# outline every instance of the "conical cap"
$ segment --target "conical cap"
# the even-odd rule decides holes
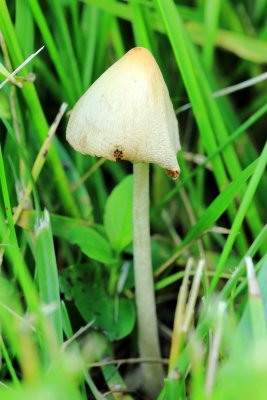
[[[168,170],[166,171],[175,178],[179,175],[179,167],[177,162],[176,153],[180,148],[178,125],[168,91],[160,70],[152,54],[145,48],[138,47],[132,49],[103,73],[85,93],[76,104],[71,114],[67,129],[67,140],[79,152],[114,160],[119,158],[128,160],[134,163],[139,162],[155,163]]]

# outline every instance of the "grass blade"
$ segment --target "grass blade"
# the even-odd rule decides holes
[[[214,224],[227,208],[241,188],[253,173],[257,165],[256,161],[250,165],[241,173],[239,177],[229,184],[227,188],[213,201],[196,223],[190,230],[176,250],[172,257],[159,268],[156,273],[157,277],[160,274],[176,260],[177,256],[176,254],[180,254],[180,251],[184,248],[191,242],[201,235]]]
[[[45,210],[36,222],[35,232],[36,236],[36,254],[35,252],[37,272],[39,285],[40,299],[44,304],[52,307],[51,318],[52,323],[58,344],[62,344],[63,340],[63,333],[61,315],[61,311],[60,294],[56,259],[50,222],[49,214],[47,210]]]
[[[237,236],[244,219],[252,200],[261,178],[266,166],[267,160],[267,143],[266,143],[258,160],[257,165],[248,186],[235,218],[232,227],[219,261],[215,274],[211,283],[210,290],[211,294],[214,291],[219,281],[220,274],[227,259],[232,249],[235,240]]]
[[[66,175],[54,145],[52,145],[48,156],[48,160],[50,167],[53,171],[56,187],[58,194],[62,201],[62,205],[66,211],[76,216],[80,215],[77,208],[72,195],[69,190]],[[28,82],[21,90],[23,96],[27,104],[30,114],[32,123],[33,123],[37,136],[40,142],[43,142],[48,132],[48,125],[45,117],[36,91],[33,83]],[[22,64],[24,60],[19,45],[11,20],[6,4],[5,0],[0,0],[0,7],[1,11],[0,16],[0,27],[9,50],[12,61],[14,65],[18,65]],[[24,67],[23,71],[26,75],[28,70]]]
[[[214,55],[214,49],[216,34],[217,29],[218,25],[219,14],[221,6],[221,0],[209,0],[205,2],[205,38],[203,51],[203,55],[204,61],[206,65],[209,69],[212,67]]]

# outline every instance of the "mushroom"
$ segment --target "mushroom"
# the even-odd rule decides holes
[[[138,332],[139,353],[142,358],[148,357],[159,358],[160,354],[156,313],[150,245],[149,210],[149,163],[154,163],[165,169],[175,180],[179,175],[180,171],[176,156],[177,152],[180,148],[178,125],[168,91],[160,70],[153,56],[147,49],[140,47],[135,47],[128,52],[101,75],[79,100],[72,111],[67,128],[67,139],[74,149],[84,154],[102,157],[115,161],[119,159],[128,160],[133,163],[134,187],[133,215],[134,235],[134,263]],[[143,381],[147,392],[153,397],[158,393],[163,384],[163,367],[159,364],[143,363]]]

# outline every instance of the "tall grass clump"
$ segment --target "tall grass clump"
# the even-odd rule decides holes
[[[266,195],[267,191],[266,96],[267,27],[265,17],[267,2],[242,0],[237,5],[229,0],[182,1],[174,0],[57,0],[53,2],[34,0],[0,0],[0,181],[0,395],[0,399],[79,399],[154,398],[172,400],[266,399],[267,347],[266,316],[267,233],[266,218]],[[133,241],[136,215],[132,213],[134,186],[130,163],[123,160],[111,161],[77,153],[66,143],[66,127],[74,105],[82,95],[109,67],[135,46],[147,48],[156,59],[166,83],[179,123],[181,150],[177,155],[182,175],[173,182],[158,165],[150,165],[150,248],[152,263],[161,356],[140,356],[135,297],[139,296],[134,277],[134,255],[137,241]],[[165,376],[145,383],[142,372],[145,365],[155,365]],[[134,99],[130,92],[121,101],[118,116],[123,119],[123,105]]]

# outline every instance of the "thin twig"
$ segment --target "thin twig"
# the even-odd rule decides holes
[[[132,358],[126,359],[108,360],[99,362],[91,364],[88,364],[87,367],[92,368],[96,367],[100,367],[110,365],[123,364],[127,364],[146,363],[158,363],[166,365],[168,365],[169,361],[168,359],[160,358],[156,358],[147,357],[143,358]]]
[[[0,381],[0,386],[10,391],[14,391],[14,389],[6,385],[4,382]]]
[[[122,395],[127,394],[135,393],[135,391],[131,390],[130,390],[126,388],[121,387],[121,388],[111,390],[101,395],[104,397],[106,397],[112,394],[117,393],[121,393]],[[118,396],[117,396],[118,398],[120,397]]]
[[[175,262],[178,257],[182,254],[189,248],[198,240],[206,234],[210,232],[215,233],[226,234],[230,234],[231,232],[232,231],[226,228],[214,226],[214,227],[209,228],[201,233],[201,234],[188,243],[187,245],[177,251],[164,263],[157,269],[154,275],[157,277],[163,273],[171,264]]]
[[[42,46],[41,48],[34,53],[32,54],[9,75],[0,85],[0,89],[2,89],[4,85],[10,81],[14,75],[15,75],[36,56],[43,50],[45,46]]]
[[[83,327],[82,327],[70,338],[62,344],[61,349],[64,350],[65,350],[66,347],[80,336],[92,326],[95,321],[95,319],[91,321],[88,324]]]
[[[25,318],[20,315],[12,309],[2,302],[0,302],[0,306],[2,307],[12,315],[19,320],[19,321],[24,323],[25,322]],[[36,331],[35,327],[31,324],[30,325],[29,324],[30,328],[33,332],[37,332]]]
[[[197,154],[190,152],[183,151],[183,158],[187,160],[187,161],[191,161],[195,163],[197,165],[201,165],[206,162],[207,158],[208,157],[201,154]],[[212,171],[212,165],[211,163],[207,163],[205,166],[205,168],[211,171]]]
[[[92,168],[83,175],[79,180],[71,189],[72,192],[75,192],[81,185],[82,184],[98,169],[106,160],[107,159],[102,157],[94,164]]]
[[[192,244],[198,239],[195,239],[189,243],[184,247],[176,252],[164,263],[159,267],[155,273],[156,278],[157,277],[165,271],[174,261],[190,247],[192,246]]]
[[[255,77],[239,83],[222,89],[213,93],[212,92],[212,97],[215,98],[221,97],[230,94],[244,89],[254,85],[267,79],[267,72],[265,72]],[[192,107],[191,103],[187,103],[176,110],[176,114],[179,114],[191,108]]]

